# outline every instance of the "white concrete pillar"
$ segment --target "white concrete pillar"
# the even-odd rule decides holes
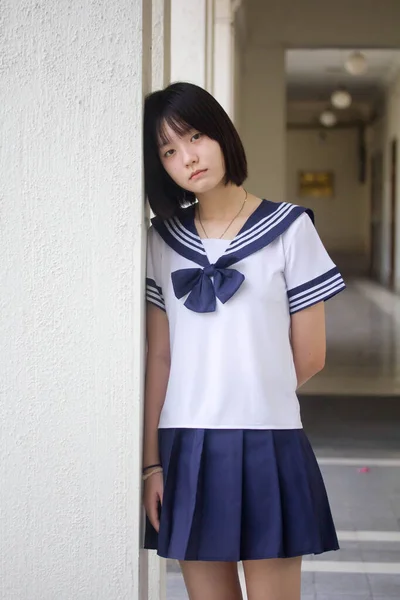
[[[285,52],[283,47],[264,47],[253,45],[248,48],[246,55],[246,61],[240,102],[241,106],[241,124],[240,131],[244,142],[249,164],[249,178],[246,185],[251,192],[277,202],[287,200],[285,188],[286,172],[286,98],[285,75]]]
[[[171,57],[171,0],[152,0],[152,23],[153,27],[152,44],[152,91],[163,89],[170,81]],[[148,600],[166,600],[166,560],[158,557],[156,551],[148,551],[147,555],[148,563]],[[148,213],[148,217],[154,216],[147,205]]]
[[[210,75],[210,51],[212,47],[212,38],[209,29],[212,24],[212,0],[171,0],[171,81],[187,81],[198,85],[206,89],[210,89],[211,82]]]
[[[150,88],[151,5],[145,0],[102,1],[88,2],[21,1],[3,3],[0,51],[2,57],[1,146],[1,277],[3,288],[0,316],[1,343],[0,460],[0,597],[9,600],[145,600],[147,570],[143,568],[145,552],[140,550],[143,338],[145,232],[143,210],[142,157],[142,98]]]
[[[205,89],[212,94],[214,93],[213,87],[214,79],[213,70],[214,72],[215,39],[214,30],[215,32],[215,0],[206,0],[206,60]]]
[[[248,40],[247,39],[247,11],[241,0],[232,0],[233,24],[233,44],[234,48],[233,52],[234,56],[233,63],[233,118],[236,127],[241,135],[241,98],[243,90],[243,80],[245,57]]]
[[[213,55],[213,80],[212,93],[228,114],[233,120],[234,116],[233,91],[234,93],[234,40],[233,17],[234,15],[231,0],[215,0],[214,40]]]
[[[155,91],[163,88],[170,83],[171,75],[171,0],[152,0],[152,22],[153,26],[152,45],[152,90]]]

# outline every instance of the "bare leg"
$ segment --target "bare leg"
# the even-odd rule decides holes
[[[243,563],[248,600],[300,600],[301,588],[301,557],[294,558],[276,559],[244,561]]]
[[[190,600],[242,600],[242,594],[238,574],[237,563],[231,562],[197,561],[181,561],[180,564],[182,571],[185,584]]]

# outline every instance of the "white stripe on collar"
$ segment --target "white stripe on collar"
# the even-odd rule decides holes
[[[228,254],[235,252],[245,247],[258,239],[275,227],[282,221],[284,220],[294,207],[294,206],[284,202],[284,205],[279,207],[276,211],[260,220],[257,224],[252,227],[233,240],[226,252]]]
[[[185,234],[190,233],[187,229],[183,227],[181,223],[178,220],[178,224],[175,224],[172,219],[168,220],[164,221],[164,225],[168,230],[171,235],[180,243],[193,250],[202,254],[206,254],[205,250],[201,242],[202,241],[193,240]]]

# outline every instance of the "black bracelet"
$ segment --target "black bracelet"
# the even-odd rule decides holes
[[[163,466],[159,463],[151,465],[150,465],[146,467],[145,466],[142,470],[143,475],[145,472],[146,471],[152,468],[159,467]]]

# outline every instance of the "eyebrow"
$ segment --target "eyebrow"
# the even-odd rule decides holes
[[[174,143],[174,141],[170,139],[168,139],[165,133],[161,130],[159,133],[158,137],[160,142],[162,142],[162,143],[158,145],[159,150],[161,150],[165,147]],[[197,129],[193,127],[188,125],[187,126],[175,129],[174,130],[178,137],[181,138],[186,135],[193,131]]]

